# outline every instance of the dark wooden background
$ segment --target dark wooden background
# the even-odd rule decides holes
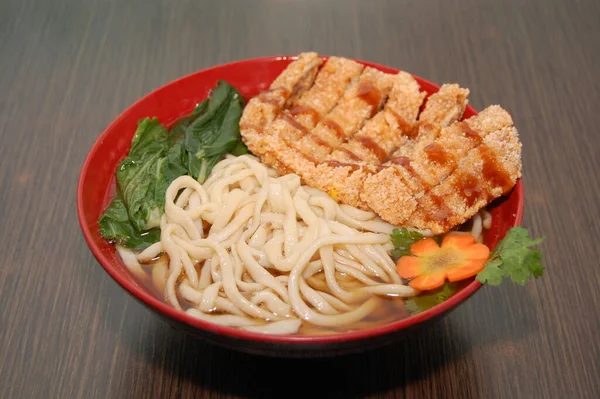
[[[381,1],[316,0],[208,1],[176,0],[0,0],[0,398],[230,398],[234,397],[521,398],[600,398],[600,185],[598,180],[600,139],[600,1],[465,0]],[[223,62],[265,55],[298,53],[307,50],[359,58],[398,67],[439,83],[456,82],[471,89],[471,104],[478,109],[498,102],[512,113],[524,143],[525,225],[534,235],[548,237],[543,247],[548,274],[526,286],[487,287],[430,330],[381,350],[342,358],[314,360],[281,360],[243,355],[195,341],[163,324],[115,284],[94,259],[80,234],[75,207],[77,175],[88,150],[107,124],[141,95],[180,76]]]

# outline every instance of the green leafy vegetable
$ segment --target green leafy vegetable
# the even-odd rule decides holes
[[[447,282],[441,287],[435,290],[425,292],[405,300],[405,307],[412,315],[423,312],[445,301],[453,295],[458,289],[458,284],[456,283]]]
[[[240,140],[236,145],[231,152],[232,155],[238,156],[246,154],[251,154],[251,153],[243,141]]]
[[[143,233],[136,229],[130,221],[125,205],[120,198],[115,197],[99,221],[100,233],[104,238],[117,243],[125,247],[133,249],[139,249],[144,248],[160,240],[160,229],[152,229]]]
[[[391,236],[392,243],[395,247],[393,251],[392,250],[392,255],[395,259],[399,259],[403,256],[410,255],[410,246],[414,243],[424,238],[424,236],[418,232],[409,230],[407,228],[393,229]]]
[[[138,231],[144,231],[159,226],[164,204],[164,194],[168,186],[174,179],[187,171],[183,162],[185,157],[180,145],[171,146],[169,139],[169,132],[160,124],[156,118],[147,118],[140,121],[132,142],[132,146],[127,158],[121,161],[117,169],[117,182],[120,196],[126,208],[131,222]]]
[[[494,286],[501,284],[504,279],[509,279],[513,282],[518,284],[523,285],[532,277],[536,278],[542,276],[545,268],[542,264],[542,255],[540,251],[529,248],[544,242],[544,238],[536,239],[531,238],[527,229],[520,227],[515,227],[510,229],[504,239],[500,242],[492,253],[485,267],[477,276],[478,281]]]
[[[165,194],[168,187],[179,176],[190,175],[203,183],[216,163],[220,161],[226,153],[241,155],[249,152],[241,140],[239,125],[243,107],[242,97],[236,89],[224,81],[219,81],[217,87],[211,91],[209,98],[198,104],[190,114],[180,118],[169,131],[155,118],[144,118],[139,122],[127,157],[120,162],[117,169],[117,194],[99,221],[101,235],[106,239],[129,248],[144,248],[160,239],[160,219],[164,211]]]
[[[185,149],[188,154],[188,167],[189,174],[201,183],[205,181],[215,164],[221,160],[223,155],[232,151],[240,141],[239,121],[243,111],[243,99],[239,92],[232,86],[223,81],[219,81],[217,87],[212,91],[204,112],[188,126],[183,139]]]
[[[184,137],[186,131],[191,123],[201,115],[206,112],[208,105],[208,100],[204,100],[204,101],[197,105],[190,115],[179,119],[170,129],[170,139],[172,142],[176,142],[180,140]]]

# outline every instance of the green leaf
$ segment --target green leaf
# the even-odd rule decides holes
[[[531,251],[524,260],[524,264],[535,278],[542,276],[545,270],[542,264],[543,258],[541,251],[535,250],[537,251]]]
[[[405,307],[412,315],[423,312],[445,301],[453,295],[458,290],[458,284],[456,283],[447,282],[441,287],[435,290],[425,292],[405,300]]]
[[[187,174],[186,163],[187,154],[184,150],[181,142],[171,147],[163,157],[159,159],[154,170],[154,175],[152,181],[152,185],[153,199],[152,203],[154,207],[151,211],[147,224],[151,226],[159,226],[161,217],[164,211],[165,195],[170,184],[177,178]]]
[[[157,118],[145,118],[139,121],[136,131],[132,140],[132,144],[128,156],[129,158],[142,159],[153,155],[163,150],[168,143],[167,142],[168,132],[159,122]]]
[[[128,248],[135,249],[142,249],[160,240],[160,230],[156,229],[152,229],[146,232],[141,232],[136,229],[130,221],[124,203],[117,197],[115,197],[103,214],[99,221],[99,227],[101,235],[106,239]]]
[[[242,142],[244,141],[239,140],[236,145],[231,152],[232,155],[238,156],[246,154],[250,154],[250,152],[246,145]]]
[[[117,175],[118,197],[126,211],[128,219],[134,230],[130,234],[141,234],[160,225],[160,219],[164,211],[165,194],[168,187],[175,178],[187,174],[186,161],[186,155],[181,143],[171,144],[169,138],[169,132],[160,124],[156,118],[146,118],[140,121],[132,142],[132,146],[126,158],[121,161],[117,169]],[[127,229],[121,229],[124,233]]]
[[[542,255],[540,251],[529,248],[544,242],[543,238],[535,239],[530,236],[528,231],[521,227],[515,227],[510,229],[504,239],[500,242],[492,253],[485,267],[477,276],[477,280],[483,283],[496,286],[500,284],[505,279],[509,279],[514,283],[521,285],[526,284],[532,277],[536,278],[542,276],[545,268],[542,264]]]
[[[476,278],[479,282],[488,284],[494,286],[501,284],[505,273],[500,267],[503,261],[497,258],[492,260],[488,261],[484,269],[478,274]]]
[[[191,176],[203,183],[210,173],[215,164],[221,160],[226,153],[230,153],[238,144],[241,140],[239,121],[242,115],[243,103],[242,97],[234,87],[223,81],[219,81],[217,87],[213,89],[209,97],[205,112],[190,124],[186,131],[183,143],[188,154],[187,167]]]
[[[410,230],[406,228],[397,228],[392,231],[391,237],[392,243],[395,247],[392,251],[392,255],[396,260],[403,256],[410,255],[410,246],[414,243],[424,238],[424,236],[418,232]]]
[[[217,87],[211,91],[209,98],[198,104],[192,112],[176,121],[172,128],[168,130],[160,124],[157,118],[145,118],[139,121],[128,155],[119,164],[117,170],[117,195],[99,220],[101,234],[107,239],[128,247],[139,248],[157,241],[160,237],[160,220],[163,213],[166,191],[173,180],[183,175],[190,175],[203,183],[216,163],[220,161],[226,153],[234,151],[237,156],[249,152],[241,140],[239,125],[243,107],[243,99],[237,90],[226,82],[220,80]]]
[[[169,132],[169,137],[172,143],[177,142],[183,139],[185,133],[191,123],[201,115],[205,112],[208,106],[208,100],[204,100],[204,101],[197,105],[191,114],[179,119],[171,128]]]
[[[127,209],[130,220],[138,231],[143,231],[157,226],[164,203],[164,198],[160,199],[155,196],[156,185],[161,183],[161,160],[165,155],[170,146],[168,138],[168,131],[160,124],[156,118],[147,118],[140,121],[132,142],[132,146],[127,158],[121,161],[117,170],[117,182],[122,199]]]

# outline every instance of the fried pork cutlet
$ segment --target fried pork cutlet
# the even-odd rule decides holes
[[[409,73],[400,72],[393,77],[393,83],[390,95],[383,109],[363,126],[361,130],[352,138],[330,154],[323,163],[319,164],[315,169],[304,174],[304,180],[310,185],[322,189],[341,202],[355,206],[365,210],[370,210],[366,203],[360,199],[360,194],[364,180],[377,170],[367,165],[379,165],[396,148],[406,141],[417,119],[419,110],[425,97],[425,93],[420,91],[419,85]]]
[[[344,58],[332,57],[325,64],[317,76],[314,85],[296,102],[292,108],[283,112],[271,125],[272,133],[283,139],[288,145],[292,146],[315,128],[325,115],[329,114],[338,103],[351,84],[358,80],[364,68],[361,64]]]
[[[503,129],[512,127],[513,123],[509,114],[499,106],[490,106],[479,114],[441,129],[439,137],[421,151],[414,154],[413,158],[404,157],[392,158],[390,161],[396,164],[385,168],[366,179],[361,194],[361,199],[367,203],[369,207],[390,223],[401,225],[407,221],[420,205],[418,200],[422,195],[441,183],[448,176],[459,167],[461,160],[467,155],[470,150],[479,146],[488,135]],[[428,212],[432,213],[434,219],[435,209],[431,208]],[[478,179],[485,179],[484,175],[478,175]]]
[[[279,114],[283,108],[300,98],[312,85],[322,61],[318,54],[313,52],[300,53],[297,60],[289,64],[281,74],[275,79],[267,90],[248,101],[240,120],[240,127],[243,132],[243,141],[254,154],[262,154],[261,148],[266,137],[265,129]]]
[[[404,156],[411,157],[413,153],[419,151],[432,142],[439,134],[441,128],[461,119],[468,103],[468,99],[469,89],[461,88],[456,84],[443,84],[438,92],[433,94],[427,99],[424,110],[419,115],[418,122],[409,136],[408,140],[392,154],[392,157],[397,157]]]
[[[409,73],[387,74],[341,57],[332,57],[321,67],[320,58],[314,53],[303,53],[282,72],[269,89],[248,103],[240,124],[243,139],[253,153],[281,174],[294,173],[299,175],[304,183],[327,192],[339,202],[376,212],[381,218],[393,224],[428,230],[436,234],[445,232],[469,219],[492,200],[507,193],[521,175],[521,145],[510,115],[499,106],[488,107],[478,115],[462,121],[469,91],[454,84],[445,84],[425,102],[425,94]]]
[[[519,140],[517,130],[513,127],[507,127],[489,134],[483,138],[482,144],[468,151],[465,157],[460,160],[457,168],[445,179],[439,184],[425,192],[418,200],[418,205],[414,213],[404,222],[419,229],[426,229],[435,234],[439,234],[467,221],[491,201],[509,192],[521,176],[521,144]]]
[[[419,85],[411,75],[405,72],[399,72],[393,79],[392,90],[382,111],[369,120],[357,134],[326,157],[326,161],[349,162],[362,161],[375,165],[382,163],[392,151],[404,144],[407,140],[417,120],[418,113],[426,94],[420,91]]]
[[[338,103],[351,84],[358,79],[364,69],[363,65],[351,60],[331,56],[319,72],[312,87],[305,94],[295,101],[292,107],[282,112],[269,126],[265,131],[264,139],[259,146],[255,146],[250,150],[260,156],[262,161],[277,170],[280,174],[295,173],[301,175],[300,171],[311,170],[315,167],[314,163],[292,146],[314,128]],[[241,134],[245,136],[244,127]]]
[[[321,162],[334,150],[354,135],[364,124],[377,113],[387,99],[390,90],[393,82],[393,75],[384,73],[373,68],[367,66],[357,80],[353,81],[349,88],[344,93],[338,104],[317,124],[313,130],[303,135],[300,140],[291,144],[306,157],[312,159],[317,163]]]

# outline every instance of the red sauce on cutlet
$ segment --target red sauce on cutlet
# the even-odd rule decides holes
[[[400,130],[401,130],[403,134],[409,137],[411,137],[413,129],[413,125],[412,125],[403,117],[394,111],[388,109],[387,112],[389,112],[395,118]]]
[[[332,150],[332,146],[327,142],[311,132],[309,132],[308,135],[313,142],[318,145],[322,147],[326,148],[330,151]]]
[[[464,121],[460,122],[460,126],[462,130],[466,137],[477,144],[480,144],[483,140],[481,136],[478,132],[474,130]]]
[[[349,163],[344,163],[336,161],[327,161],[327,165],[337,168],[338,167],[350,167],[352,172],[353,172],[359,169],[359,166],[355,164]]]
[[[402,156],[398,156],[400,157],[393,157],[389,159],[389,161],[395,164],[405,167],[410,166],[410,160],[408,157]]]
[[[387,156],[387,152],[376,143],[375,141],[368,137],[356,136],[355,139],[368,149],[378,158],[379,162],[382,162]]]
[[[323,125],[334,131],[334,132],[340,141],[344,143],[346,136],[343,130],[339,124],[332,120],[328,119],[323,122]]]
[[[446,166],[454,162],[452,156],[445,151],[440,145],[434,142],[430,144],[423,149],[424,152],[431,161],[441,166]]]
[[[263,91],[258,97],[259,100],[264,103],[268,103],[274,105],[278,107],[282,106],[290,95],[291,94],[288,90],[281,88],[276,89],[271,89]],[[276,95],[272,95],[270,94],[279,92],[282,98],[283,96],[283,100]]]
[[[450,209],[442,198],[436,195],[430,195],[429,197],[434,204],[434,208],[428,215],[430,219],[434,221],[439,222],[446,220],[452,214],[452,210]]]
[[[359,157],[350,150],[349,149],[344,147],[342,147],[338,148],[338,150],[343,152],[348,155],[349,158],[355,161],[359,161],[361,160],[360,157]]]
[[[420,121],[414,124],[411,129],[405,132],[405,134],[409,139],[413,139],[414,140],[419,134],[420,129],[426,124]]]
[[[487,193],[484,188],[481,184],[480,178],[470,173],[461,173],[458,177],[453,187],[458,194],[462,197],[468,207],[471,207],[476,201],[484,196],[487,196]]]
[[[284,113],[282,116],[282,120],[283,119],[290,125],[296,129],[301,131],[304,134],[308,133],[308,130],[301,124],[297,121],[290,115],[288,113]]]
[[[374,85],[370,82],[361,82],[359,85],[358,92],[357,96],[367,103],[371,108],[370,118],[374,116],[378,109],[381,101],[381,94]]]
[[[424,188],[428,188],[430,186],[423,179],[420,175],[413,167],[411,164],[411,160],[407,157],[402,156],[398,157],[393,157],[388,160],[393,163],[403,167],[411,176],[413,178],[419,182]]]
[[[311,117],[313,126],[314,125],[316,125],[320,119],[320,114],[314,109],[308,106],[297,105],[290,109],[290,113],[292,116],[303,115],[308,115]]]
[[[502,165],[497,162],[497,158],[494,152],[487,146],[484,145],[480,147],[480,152],[483,163],[482,173],[485,180],[489,182],[490,186],[495,187],[501,187],[504,194],[513,187],[513,182],[509,174]]]

